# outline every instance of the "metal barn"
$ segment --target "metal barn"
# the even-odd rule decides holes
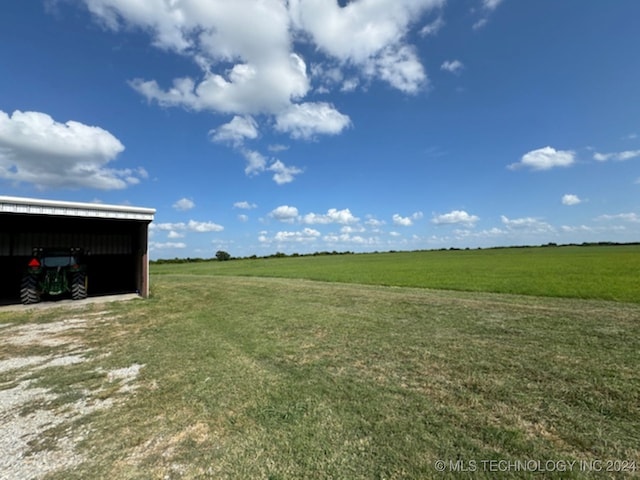
[[[46,200],[29,198],[0,196],[0,279],[0,303],[19,303],[21,278],[35,248],[54,249],[81,248],[87,253],[85,260],[88,276],[88,296],[128,293],[137,293],[146,298],[149,293],[148,225],[153,221],[155,209],[126,206]]]

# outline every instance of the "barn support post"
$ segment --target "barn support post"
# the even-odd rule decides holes
[[[144,298],[148,298],[149,294],[149,265],[148,242],[148,223],[143,223],[139,225],[138,242],[138,254],[136,260],[137,264],[136,270],[139,272],[138,277],[138,290],[140,295]]]

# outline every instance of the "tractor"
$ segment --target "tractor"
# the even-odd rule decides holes
[[[83,299],[87,297],[87,291],[88,279],[85,266],[82,262],[84,254],[82,248],[52,249],[44,249],[39,247],[33,249],[33,254],[22,277],[20,296],[23,304],[30,304],[40,302],[42,294],[54,297],[69,293],[73,300]]]

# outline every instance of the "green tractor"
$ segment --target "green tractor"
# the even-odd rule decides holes
[[[48,250],[41,248],[34,248],[32,257],[22,277],[20,296],[23,304],[30,304],[39,302],[42,295],[57,296],[70,293],[72,299],[77,300],[87,298],[88,278],[86,272],[86,266],[81,263],[83,258],[83,250],[79,248],[59,249]]]

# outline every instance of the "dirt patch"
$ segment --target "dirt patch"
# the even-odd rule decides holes
[[[91,349],[82,342],[83,334],[93,329],[104,327],[118,318],[106,310],[71,317],[64,320],[46,323],[6,324],[0,328],[0,345],[10,347],[4,351],[20,351],[22,355],[0,356],[0,450],[2,454],[0,461],[0,478],[10,478],[16,480],[41,478],[49,473],[78,465],[86,459],[76,451],[75,445],[86,437],[90,430],[78,420],[94,412],[110,408],[126,399],[126,395],[135,390],[137,376],[144,365],[136,364],[110,370],[91,367],[90,358]],[[52,389],[47,381],[56,376],[64,377],[65,370],[87,363],[87,370],[105,378],[102,382],[94,383],[94,388],[86,388],[82,385],[58,385]],[[38,354],[28,354],[32,349]]]

